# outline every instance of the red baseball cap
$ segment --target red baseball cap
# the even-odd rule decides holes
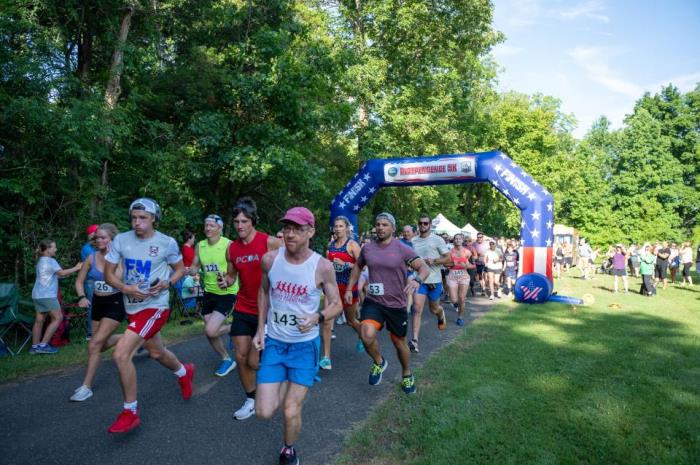
[[[299,225],[308,225],[315,228],[315,217],[311,211],[304,207],[293,207],[287,211],[284,217],[280,219],[280,222],[286,222],[284,221],[292,222]]]
[[[88,226],[85,233],[89,235],[94,233],[99,229],[99,225],[95,224]]]

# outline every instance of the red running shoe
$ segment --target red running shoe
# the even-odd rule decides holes
[[[119,415],[116,420],[108,429],[108,433],[125,433],[139,426],[140,424],[140,419],[137,412],[128,409],[124,409]]]
[[[182,377],[177,379],[180,387],[183,399],[187,400],[191,398],[193,390],[193,380],[196,369],[195,365],[191,363],[184,365],[186,370],[186,374]]]

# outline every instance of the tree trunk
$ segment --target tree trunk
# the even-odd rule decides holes
[[[107,110],[106,123],[111,125],[111,117],[110,112],[115,109],[119,98],[121,94],[121,77],[123,69],[123,53],[130,27],[131,21],[134,11],[134,6],[130,5],[124,10],[117,39],[117,43],[113,54],[109,72],[109,80],[106,87],[104,100]],[[109,162],[109,156],[113,147],[113,138],[108,134],[104,139],[104,143],[106,156],[102,163],[102,171],[99,181],[100,194],[96,196],[90,207],[90,213],[93,218],[102,204],[102,197],[108,186]]]

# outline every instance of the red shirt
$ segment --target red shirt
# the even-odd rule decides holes
[[[190,267],[194,259],[195,255],[195,251],[194,247],[184,244],[181,251],[183,259],[183,263],[185,267]]]
[[[244,244],[239,238],[231,242],[228,249],[228,256],[232,263],[238,274],[240,286],[237,299],[235,306],[235,310],[247,314],[258,315],[258,304],[257,299],[262,277],[261,259],[268,250],[268,235],[257,230],[253,239],[250,243]]]

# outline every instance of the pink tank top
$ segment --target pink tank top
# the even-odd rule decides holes
[[[456,249],[453,248],[450,252],[451,261],[455,264],[449,269],[466,269],[467,267],[468,261],[470,254],[467,248],[462,248],[462,255],[458,254]]]

